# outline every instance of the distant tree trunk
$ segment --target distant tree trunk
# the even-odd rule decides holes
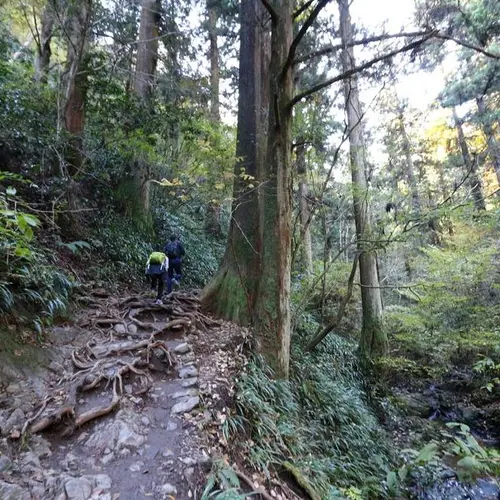
[[[387,338],[382,325],[383,314],[377,267],[377,257],[370,241],[374,238],[371,224],[368,200],[368,189],[365,171],[365,148],[362,133],[362,112],[356,76],[344,80],[344,89],[349,135],[351,172],[352,176],[355,223],[356,227],[359,256],[360,278],[363,315],[363,323],[360,342],[360,351],[362,356],[368,358],[386,353],[387,349]],[[340,16],[340,34],[343,47],[341,54],[343,72],[349,71],[356,66],[353,48],[349,46],[353,39],[353,32],[349,9],[349,0],[338,0]]]
[[[485,210],[485,203],[483,193],[481,180],[476,161],[472,159],[469,150],[463,130],[462,123],[457,114],[455,108],[452,109],[457,131],[459,145],[462,155],[463,161],[469,176],[469,184],[473,195],[474,205],[477,210]]]
[[[158,57],[158,46],[159,26],[161,15],[161,4],[160,0],[142,0],[141,5],[140,25],[139,32],[134,88],[135,93],[144,106],[150,106],[153,92],[156,68]],[[149,213],[150,197],[149,172],[147,166],[143,160],[139,158],[136,163],[135,180],[138,188],[140,204],[145,214]]]
[[[211,114],[213,121],[218,122],[220,121],[219,87],[220,76],[219,55],[217,29],[217,18],[218,20],[217,3],[213,0],[207,0],[208,28],[210,44],[210,86],[211,108]]]
[[[307,180],[306,148],[305,144],[299,144],[296,148],[296,157],[297,173],[299,178],[298,195],[298,200],[300,219],[300,226],[299,243],[301,251],[301,267],[308,273],[312,273],[312,247],[310,227],[311,212],[308,199],[309,193],[309,188]]]
[[[210,114],[211,120],[214,126],[218,127],[220,123],[219,88],[220,73],[219,62],[219,55],[217,29],[217,22],[218,18],[217,3],[213,0],[207,0],[207,6],[208,32],[210,44],[209,54],[210,62],[210,99],[211,103]],[[219,201],[210,201],[207,205],[205,227],[208,232],[217,237],[222,237],[222,231],[220,219],[221,207]],[[216,168],[216,164],[213,160],[210,169]]]
[[[258,180],[260,154],[259,135],[260,121],[262,117],[261,66],[262,35],[260,14],[261,10],[259,2],[252,0],[242,0],[240,10],[240,23],[239,95],[236,155],[238,159],[235,165],[232,211],[228,240],[224,257],[216,275],[203,292],[202,299],[204,306],[219,316],[247,326],[252,323],[258,277],[259,279],[261,244],[259,226],[258,198],[256,189],[249,189],[247,181],[240,176],[242,172]]]
[[[72,177],[80,172],[83,158],[83,136],[85,120],[85,104],[87,89],[88,74],[87,69],[87,50],[92,4],[92,0],[83,0],[71,6],[65,30],[68,37],[66,90],[64,112],[64,120],[65,128],[69,136],[69,145],[66,157],[68,175]]]
[[[489,156],[494,168],[497,178],[498,185],[500,188],[500,146],[495,136],[495,133],[491,124],[487,119],[487,109],[483,96],[476,98],[476,101],[479,113],[482,119],[481,121],[483,130],[486,137]]]
[[[278,378],[288,378],[291,328],[290,319],[290,287],[292,228],[291,136],[292,114],[290,105],[293,95],[293,73],[291,64],[286,64],[293,37],[293,0],[282,0],[273,3],[274,11],[272,23],[270,74],[270,98],[267,158],[260,191],[262,215],[262,267],[255,307],[255,327],[259,343],[259,348],[275,371]]]
[[[161,5],[159,0],[142,0],[141,5],[141,10],[139,34],[137,49],[137,56],[134,87],[137,96],[147,102],[151,97],[154,85],[156,67],[158,58],[158,44],[160,13]]]
[[[52,2],[49,0],[46,5],[41,16],[40,23],[41,24],[39,33],[36,40],[37,50],[35,64],[35,79],[42,84],[47,84],[48,71],[50,63],[51,51],[51,42],[54,24],[54,13],[52,9]]]
[[[415,169],[412,154],[412,149],[410,139],[407,133],[405,125],[405,121],[403,112],[401,112],[399,117],[401,134],[403,143],[403,149],[406,161],[406,179],[410,190],[413,210],[417,213],[420,211],[420,202],[418,188],[415,176]]]

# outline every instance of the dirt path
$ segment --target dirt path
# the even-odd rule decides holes
[[[3,437],[0,446],[0,499],[82,500],[91,499],[182,499],[199,498],[212,461],[225,445],[221,432],[232,396],[231,375],[235,371],[247,332],[228,324],[219,324],[201,313],[197,298],[193,295],[177,293],[166,299],[163,306],[154,306],[151,299],[134,295],[120,301],[106,295],[105,291],[97,291],[77,317],[74,324],[53,329],[44,348],[45,368],[25,367],[21,369],[4,364],[2,398],[0,402],[0,425]]]

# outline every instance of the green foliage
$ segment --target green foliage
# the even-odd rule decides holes
[[[208,475],[204,489],[200,500],[207,500],[211,499],[216,500],[243,500],[254,495],[254,493],[247,493],[243,494],[239,492],[240,486],[240,482],[238,477],[230,466],[229,466],[224,462],[220,460],[214,462],[211,473]]]
[[[486,391],[492,392],[495,387],[500,387],[500,363],[495,363],[490,357],[485,357],[474,364],[473,369],[475,372],[488,378],[491,378],[487,382],[482,388],[488,390]]]
[[[500,311],[498,307],[499,290],[496,281],[498,261],[494,245],[495,234],[487,221],[485,225],[472,225],[455,221],[455,235],[447,240],[442,247],[424,247],[412,257],[410,265],[413,271],[413,280],[418,283],[412,290],[400,290],[398,297],[390,298],[394,303],[386,308],[386,325],[392,336],[394,350],[393,355],[400,359],[408,358],[407,369],[414,361],[420,368],[420,374],[436,374],[436,370],[443,372],[458,364],[470,366],[481,355],[497,358],[500,354],[497,347],[500,343]]]
[[[37,336],[41,335],[44,327],[50,325],[54,319],[66,311],[70,290],[73,285],[64,274],[54,266],[46,252],[40,247],[35,238],[35,232],[40,226],[40,220],[31,214],[18,210],[17,206],[25,202],[18,196],[15,188],[8,186],[0,195],[0,312],[2,316],[0,327],[4,328],[13,323],[21,327],[31,324]],[[0,178],[8,179],[13,177],[0,172]]]
[[[143,279],[145,266],[148,256],[154,249],[150,234],[142,231],[136,227],[131,219],[111,211],[104,213],[99,224],[91,229],[88,241],[94,251],[90,256],[90,269],[93,275],[100,279],[108,280],[115,284],[119,282],[131,284]]]
[[[460,459],[457,462],[457,473],[460,480],[469,481],[480,475],[486,474],[496,478],[500,472],[500,454],[497,450],[484,448],[478,442],[474,436],[470,433],[470,429],[466,424],[452,422],[447,424],[448,429],[455,430],[455,434],[443,430],[442,435],[448,440],[445,446],[444,455]]]
[[[385,436],[366,402],[362,384],[362,378],[358,370],[354,344],[334,335],[329,336],[314,353],[304,353],[306,338],[317,325],[306,315],[293,340],[292,374],[289,382],[276,381],[261,359],[256,358],[247,367],[238,384],[237,399],[238,412],[246,420],[251,439],[243,444],[243,451],[251,464],[266,471],[288,462],[300,472],[320,498],[338,498],[341,487],[344,492],[351,489],[352,495],[358,487],[364,496],[380,494],[382,481],[387,471],[390,454]]]
[[[159,207],[155,212],[155,232],[160,243],[165,244],[172,233],[179,236],[186,250],[183,267],[183,286],[203,287],[210,280],[217,270],[224,251],[224,243],[209,235],[203,228],[203,220],[192,210],[187,207],[172,214]]]

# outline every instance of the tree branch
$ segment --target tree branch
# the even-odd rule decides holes
[[[296,104],[306,97],[327,87],[339,81],[341,81],[352,76],[353,75],[371,67],[377,63],[401,53],[409,51],[418,47],[427,41],[437,33],[432,31],[428,35],[421,39],[410,43],[398,49],[396,49],[373,59],[361,65],[344,72],[332,78],[322,82],[298,94],[292,99],[288,105],[290,109]]]
[[[314,1],[315,0],[308,0],[300,7],[293,13],[293,19],[295,19],[298,17],[305,11],[309,8]]]
[[[313,350],[326,336],[326,335],[338,325],[342,319],[344,315],[346,307],[352,295],[355,275],[356,274],[359,254],[357,252],[354,257],[352,266],[348,281],[348,285],[346,294],[343,298],[334,321],[322,329],[319,329],[314,336],[308,343],[306,347],[307,352]]]
[[[479,46],[473,44],[453,37],[442,33],[437,33],[435,38],[452,41],[457,44],[464,47],[468,48],[481,53],[486,56],[495,59],[500,59],[500,53],[494,53],[487,50]]]
[[[276,23],[278,19],[278,15],[274,7],[271,2],[271,0],[261,0],[262,3],[270,15],[271,19],[273,23]]]
[[[282,78],[288,69],[292,66],[295,57],[296,51],[298,46],[310,27],[313,23],[321,11],[326,5],[331,0],[319,0],[315,7],[306,20],[293,40],[289,50],[287,59],[281,73]]]
[[[344,45],[340,44],[327,46],[321,49],[314,51],[294,60],[293,64],[296,65],[307,61],[313,58],[322,56],[334,52],[343,48],[348,48],[356,46],[395,38],[399,38],[421,36],[425,36],[429,34],[429,31],[425,31],[421,32],[414,32],[391,34],[385,34],[368,37]]]

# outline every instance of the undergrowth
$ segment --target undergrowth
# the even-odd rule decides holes
[[[304,317],[294,336],[290,380],[286,382],[275,380],[272,373],[261,358],[253,358],[239,380],[236,400],[238,415],[227,427],[237,430],[245,427],[250,437],[242,443],[242,451],[249,464],[268,473],[271,469],[281,472],[285,470],[320,499],[338,498],[347,495],[379,496],[383,494],[383,481],[390,466],[390,450],[385,436],[366,400],[361,374],[358,370],[354,344],[338,336],[330,335],[314,353],[305,353],[306,338],[314,331],[315,324],[310,317]]]

